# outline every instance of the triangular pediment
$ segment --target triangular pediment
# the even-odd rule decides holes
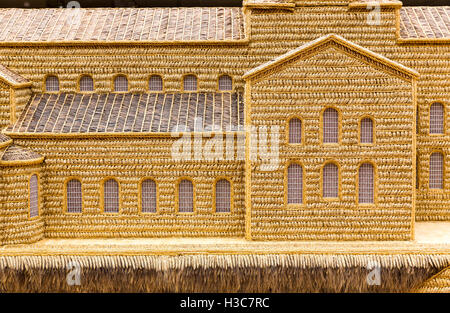
[[[410,80],[419,77],[419,73],[414,70],[358,45],[347,40],[340,36],[334,34],[330,34],[319,38],[304,45],[290,51],[245,73],[243,77],[247,80],[256,79],[269,73],[273,73],[281,70],[286,64],[309,58],[326,49],[333,48],[349,56],[359,60],[377,69],[382,70],[396,76],[406,80]]]

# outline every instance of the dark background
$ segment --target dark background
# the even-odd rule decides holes
[[[242,0],[76,0],[80,3],[81,7],[158,7],[181,6],[239,6],[242,4]],[[65,7],[70,0],[0,0],[0,7],[27,7],[31,8],[33,7],[37,8],[50,7]],[[403,0],[404,6],[421,5],[431,6],[432,5],[450,5],[450,0]]]

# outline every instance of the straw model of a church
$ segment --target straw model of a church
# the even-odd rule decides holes
[[[0,204],[0,244],[32,243],[47,238],[236,237],[252,240],[413,240],[415,221],[448,221],[450,217],[450,113],[450,7],[403,7],[400,1],[297,0],[247,0],[242,7],[75,9],[0,9]],[[173,148],[187,144],[193,149],[176,159]],[[201,148],[200,157],[194,155],[196,145]]]

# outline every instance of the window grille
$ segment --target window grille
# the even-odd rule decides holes
[[[114,91],[117,92],[127,92],[128,90],[128,81],[126,77],[122,75],[120,75],[116,77],[114,81]]]
[[[232,89],[232,79],[230,76],[226,75],[223,75],[219,77],[219,90],[222,91],[231,91]]]
[[[160,75],[152,75],[149,80],[149,90],[152,91],[162,91],[163,89],[163,81]]]
[[[36,174],[35,174],[31,176],[30,181],[30,193],[29,197],[30,205],[30,217],[35,217],[39,215],[39,193],[38,178]]]
[[[82,186],[80,181],[76,179],[71,179],[67,184],[67,211],[71,213],[81,213],[82,211]]]
[[[298,164],[293,163],[288,168],[288,204],[299,204],[303,202],[303,174],[302,167]]]
[[[289,143],[294,144],[300,144],[302,139],[302,124],[300,119],[294,118],[289,121]]]
[[[93,79],[89,76],[82,76],[80,79],[80,91],[83,92],[89,92],[94,91],[94,84]]]
[[[329,108],[324,111],[323,116],[323,142],[326,143],[338,143],[338,126],[339,128],[338,122],[339,124],[338,117],[338,113],[335,109]]]
[[[194,205],[193,204],[193,185],[191,181],[189,180],[182,180],[179,184],[179,191],[178,189],[179,195],[179,202],[178,204],[179,208],[179,212],[193,212]]]
[[[113,179],[108,179],[104,184],[104,212],[111,213],[118,213],[119,211],[119,186],[117,181]]]
[[[157,195],[156,184],[153,180],[149,179],[148,180],[144,180],[142,183],[141,190],[142,212],[147,213],[154,213],[156,212],[157,202]]]
[[[324,166],[323,171],[323,197],[330,198],[337,198],[338,196],[338,192],[339,176],[338,169],[337,165],[336,165],[332,163],[329,163]]]
[[[360,166],[359,171],[359,203],[374,203],[374,169],[372,164],[368,163],[365,163]]]
[[[373,125],[373,121],[369,118],[366,118],[362,119],[360,127],[361,127],[360,133],[361,139],[360,137],[361,143],[373,144],[373,131],[374,133]]]
[[[59,81],[57,77],[55,76],[48,76],[46,79],[46,91],[49,92],[58,92],[59,90]]]
[[[216,212],[225,213],[230,212],[231,210],[231,186],[229,181],[225,179],[220,179],[222,180],[217,181],[216,186],[215,193],[215,198]]]
[[[184,77],[184,86],[183,86],[185,91],[196,91],[197,89],[197,80],[196,76],[192,75],[188,75]]]
[[[436,152],[431,155],[430,160],[430,188],[435,189],[443,189],[443,182],[444,162],[444,158],[442,154],[438,152]]]
[[[430,108],[430,134],[443,134],[444,132],[444,108],[442,104],[440,103],[433,103]]]

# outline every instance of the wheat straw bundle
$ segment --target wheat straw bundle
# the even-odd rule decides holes
[[[185,255],[181,256],[0,256],[1,292],[50,292],[54,291],[81,292],[199,292],[207,290],[211,292],[398,292],[406,292],[422,284],[425,280],[447,264],[449,260],[446,256],[395,255],[391,256],[361,255]],[[382,273],[380,285],[368,285],[367,276],[370,271],[367,267],[368,262],[376,262],[381,268]],[[66,280],[68,263],[76,265],[80,270],[81,286],[69,286]]]

